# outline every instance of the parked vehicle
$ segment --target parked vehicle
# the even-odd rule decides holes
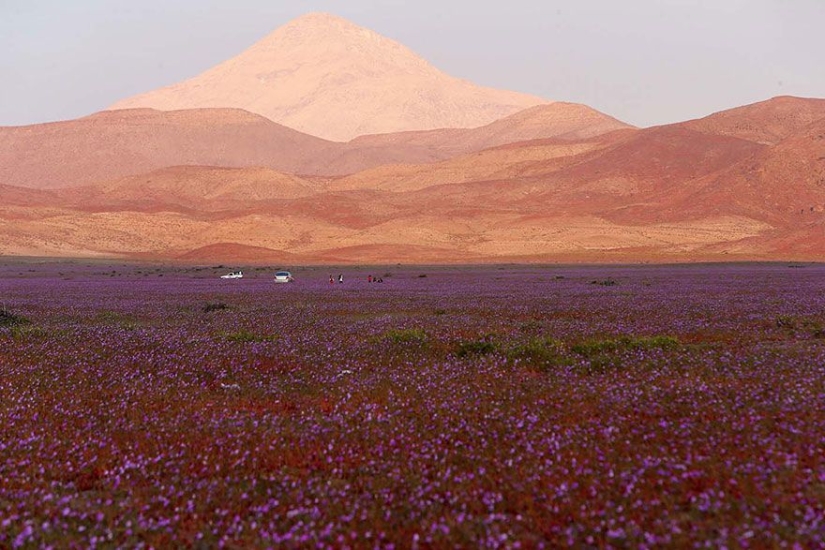
[[[274,281],[277,283],[284,283],[293,282],[293,278],[290,272],[286,271],[280,271],[275,274]]]
[[[243,278],[243,272],[240,270],[236,271],[235,271],[228,273],[230,274],[222,275],[221,278],[224,279],[236,279]]]

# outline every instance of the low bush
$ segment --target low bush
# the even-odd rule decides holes
[[[403,344],[408,345],[412,344],[421,345],[426,344],[428,337],[424,331],[420,329],[391,329],[384,333],[383,338],[395,344]]]
[[[490,354],[497,351],[498,347],[493,341],[485,339],[482,340],[466,341],[458,343],[456,350],[456,356],[463,358],[473,356],[481,356]]]
[[[569,358],[566,354],[566,347],[564,343],[553,338],[534,338],[525,343],[514,346],[507,351],[508,358],[512,360],[533,365],[544,369],[549,367],[570,364],[571,362]]]
[[[791,316],[785,315],[781,315],[776,318],[776,325],[778,328],[795,329],[797,326],[797,322],[795,318]]]
[[[668,336],[635,337],[631,336],[623,336],[615,339],[593,340],[578,343],[571,346],[571,351],[585,357],[592,357],[607,354],[616,353],[625,350],[671,349],[679,346],[680,342],[676,337]]]
[[[0,327],[19,327],[31,324],[30,320],[23,316],[9,311],[5,309],[0,309]]]
[[[781,315],[775,318],[775,324],[777,328],[782,329],[788,334],[797,337],[804,337],[809,336],[816,339],[820,339],[825,338],[825,328],[819,319],[807,317],[800,317],[788,315]]]

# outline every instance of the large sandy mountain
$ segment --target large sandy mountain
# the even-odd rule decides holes
[[[244,109],[305,133],[336,141],[347,141],[359,135],[441,128],[471,128],[484,125],[529,107],[548,102],[538,97],[481,87],[443,73],[399,43],[333,15],[312,12],[281,27],[239,55],[185,81],[118,102],[111,109],[147,107],[162,110],[229,107]]]

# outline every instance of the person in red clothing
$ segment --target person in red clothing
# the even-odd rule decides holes
[[[371,274],[369,275],[368,276],[368,283],[371,283],[373,279]]]

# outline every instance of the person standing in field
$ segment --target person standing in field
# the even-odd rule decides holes
[[[343,274],[339,274],[338,279],[339,284],[343,284]]]

